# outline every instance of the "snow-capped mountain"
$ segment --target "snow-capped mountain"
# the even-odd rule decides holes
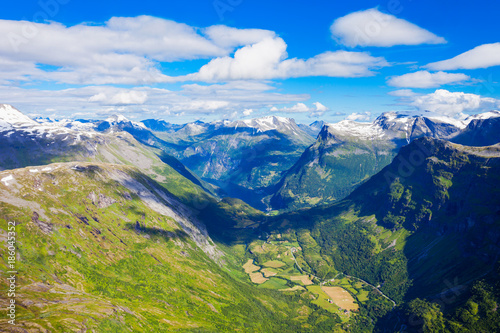
[[[468,123],[476,119],[483,119],[481,120],[488,119],[496,118],[500,117],[500,111],[497,111],[493,110],[495,111],[490,111],[473,115],[470,116],[466,118],[465,122]]]
[[[56,121],[48,119],[42,119],[40,123],[30,118],[12,106],[5,104],[0,104],[0,137],[7,137],[12,139],[16,137],[30,138],[34,140],[35,137],[50,139],[54,142],[67,140],[75,144],[80,141],[80,137],[83,135],[90,137],[96,134],[92,127],[82,123],[75,121],[66,120],[62,121]]]
[[[319,121],[308,125],[300,126],[291,118],[273,116],[233,121],[227,120],[208,122],[198,121],[181,125],[171,124],[161,120],[133,121],[121,115],[114,115],[104,120],[57,120],[46,118],[31,119],[9,105],[0,105],[0,143],[10,147],[23,147],[0,152],[0,162],[7,166],[17,166],[32,160],[51,159],[65,151],[82,156],[94,156],[105,142],[134,138],[143,144],[157,148],[177,166],[178,172],[189,174],[191,169],[197,177],[202,177],[226,190],[226,194],[246,200],[248,190],[263,189],[262,197],[251,203],[261,208],[263,196],[272,195],[274,208],[299,207],[340,199],[349,193],[358,184],[378,171],[390,162],[400,148],[419,137],[425,136],[447,140],[468,145],[484,145],[499,142],[500,112],[494,111],[472,116],[462,120],[439,117],[410,116],[393,112],[384,113],[371,123],[346,120],[329,125]],[[319,131],[316,142],[307,131]],[[277,186],[278,191],[271,190]]]
[[[95,131],[97,126],[94,121],[77,120],[65,119],[54,119],[45,117],[37,117],[33,119],[38,123],[47,125],[63,127],[71,129],[77,131],[85,131],[90,132]]]
[[[463,121],[455,120],[451,118],[430,118],[419,116],[409,116],[392,112],[386,112],[379,116],[372,122],[359,122],[348,120],[344,120],[337,123],[327,125],[325,130],[330,133],[346,139],[375,140],[394,140],[403,139],[408,143],[417,137],[426,136],[444,139],[449,139],[458,134],[459,131],[466,127],[466,123]]]
[[[296,124],[294,119],[282,117],[274,116],[266,116],[264,117],[245,120],[239,120],[231,122],[226,125],[228,127],[250,127],[255,129],[259,132],[264,132],[272,130],[276,130],[282,132],[289,132],[298,134],[300,130]]]
[[[472,123],[477,123],[480,121],[486,121],[500,117],[500,111],[491,111],[479,114],[472,115],[462,120],[449,117],[440,116],[423,117],[425,116],[410,116],[393,112],[387,112],[382,114],[372,122],[360,122],[348,120],[344,120],[337,123],[325,124],[327,128],[321,129],[340,137],[365,140],[395,140],[404,138],[408,143],[417,137],[426,136],[442,139],[450,140],[457,136],[467,128]]]
[[[38,123],[27,116],[21,113],[21,112],[10,105],[4,104],[0,104],[0,132],[7,131],[12,129],[27,128],[39,125]]]
[[[241,120],[219,120],[205,123],[201,121],[197,121],[181,125],[172,124],[164,121],[150,119],[141,122],[150,130],[158,132],[176,133],[179,135],[197,135],[222,129],[234,129],[235,131],[242,128],[250,128],[254,130],[253,133],[256,134],[263,133],[269,131],[276,131],[287,134],[302,136],[306,133],[299,125],[297,125],[294,119],[276,116],[263,116],[265,117]],[[319,133],[321,128],[317,128]]]
[[[460,133],[451,140],[453,142],[465,145],[474,146],[488,146],[500,142],[500,111],[491,111],[488,112],[471,116],[466,119],[467,125]]]
[[[161,140],[156,142],[161,144],[162,149],[175,157],[199,176],[211,181],[221,187],[228,195],[246,200],[252,199],[248,197],[249,189],[263,188],[274,184],[279,178],[281,173],[293,165],[300,155],[315,139],[298,127],[294,120],[289,118],[273,116],[267,116],[259,118],[242,120],[222,120],[210,122],[192,122],[174,130],[169,126],[159,126],[159,122],[151,121],[143,122],[152,130],[152,134]],[[261,209],[262,203],[259,198],[251,203]],[[166,129],[163,131],[153,131],[153,128]]]
[[[97,130],[100,131],[115,132],[124,130],[124,128],[130,128],[147,130],[147,128],[142,122],[138,122],[132,121],[122,115],[116,114],[118,115],[113,115],[104,120],[97,123]]]
[[[315,143],[308,148],[292,168],[285,173],[271,199],[271,203],[274,208],[287,209],[314,205],[318,202],[329,202],[344,198],[361,182],[379,171],[390,163],[401,147],[420,137],[429,137],[446,140],[467,145],[489,145],[500,142],[500,112],[492,111],[459,120],[443,117],[434,117],[410,116],[393,112],[388,112],[381,115],[372,122],[360,122],[345,120],[332,124],[326,124],[322,129]]]

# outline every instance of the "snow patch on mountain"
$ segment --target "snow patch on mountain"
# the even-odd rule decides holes
[[[384,137],[384,131],[378,124],[374,123],[358,122],[350,120],[344,120],[337,123],[329,124],[326,125],[329,131],[334,134],[339,134],[345,136],[355,137],[366,140]]]
[[[39,124],[33,120],[22,113],[10,105],[6,104],[0,104],[0,131],[7,131],[17,127],[24,126],[31,126]]]
[[[450,132],[450,136],[454,135],[458,135],[458,132],[466,128],[471,121],[477,119],[487,119],[500,117],[500,111],[491,111],[471,116],[463,120],[442,116],[430,116],[426,117],[418,116],[412,116],[395,112],[387,112],[382,114],[371,123],[348,120],[344,120],[337,123],[327,124],[328,131],[336,135],[354,137],[365,140],[382,138],[387,139],[396,138],[403,134],[408,143],[413,139],[415,135],[419,130],[431,135],[430,130],[425,123],[425,118],[437,124],[447,124],[456,128],[456,133]]]
[[[12,175],[8,175],[8,176],[2,178],[1,181],[5,186],[9,186],[10,184],[10,182],[14,181],[14,177]]]
[[[147,128],[142,122],[138,122],[132,121],[120,114],[116,114],[111,116],[104,120],[104,122],[108,122],[111,126],[116,125],[130,125],[137,128],[138,127],[143,129],[147,129]]]
[[[268,131],[274,130],[285,133],[290,133],[296,135],[300,135],[302,131],[297,125],[293,119],[289,118],[282,117],[276,116],[265,116],[265,117],[250,119],[234,121],[223,125],[227,127],[232,127],[236,129],[239,127],[247,127],[251,128],[256,129],[257,133],[262,133]]]
[[[438,122],[450,124],[460,129],[465,129],[470,121],[466,120],[461,120],[454,118],[442,116],[433,116],[428,118],[436,122]]]
[[[479,113],[481,114],[472,115],[466,118],[466,121],[470,122],[471,121],[475,119],[487,119],[500,117],[500,111],[488,111],[490,112]]]

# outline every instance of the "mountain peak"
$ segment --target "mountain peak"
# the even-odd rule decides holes
[[[359,122],[354,121],[350,120],[343,120],[339,122],[331,124],[327,124],[323,127],[322,131],[326,131],[336,135],[359,138],[363,139],[368,140],[379,138],[385,134],[377,123]]]
[[[15,126],[30,125],[38,125],[38,123],[22,113],[11,105],[7,104],[0,104],[0,131],[9,130]]]
[[[241,126],[255,128],[259,132],[263,132],[271,130],[285,131],[289,131],[296,132],[300,131],[294,120],[295,119],[277,116],[271,115],[273,116],[265,116],[263,117],[244,120],[234,121],[227,126]]]
[[[22,113],[22,112],[18,110],[11,105],[7,104],[0,104],[0,120],[2,120],[11,123],[24,123],[28,122],[30,123],[34,123],[35,121],[30,118]]]
[[[487,119],[500,117],[500,111],[493,110],[491,111],[490,111],[473,115],[470,116],[466,118],[466,121],[471,121],[475,119]]]

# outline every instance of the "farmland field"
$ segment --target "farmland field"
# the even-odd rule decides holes
[[[359,308],[358,304],[354,303],[354,299],[349,292],[342,288],[338,287],[328,287],[322,286],[321,288],[333,301],[337,305],[341,308],[349,310],[355,310]]]
[[[267,281],[268,279],[264,277],[262,273],[260,272],[252,272],[254,273],[250,273],[249,275],[252,282],[257,284],[261,284]]]
[[[260,269],[260,267],[253,264],[253,260],[251,259],[249,259],[246,264],[243,265],[243,267],[245,271],[247,274],[251,273]]]
[[[290,280],[293,281],[300,281],[305,285],[312,285],[313,283],[308,275],[300,275],[298,276],[290,276]]]

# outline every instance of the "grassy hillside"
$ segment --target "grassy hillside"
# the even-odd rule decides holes
[[[4,171],[0,173],[0,229],[2,241],[6,241],[8,221],[16,221],[17,312],[18,329],[63,332],[86,330],[100,332],[210,332],[232,331],[267,332],[329,331],[341,321],[310,301],[309,296],[255,288],[242,271],[239,256],[222,255],[188,208],[166,192],[152,179],[144,175],[136,168],[121,165],[79,163],[60,163],[47,166]],[[0,324],[1,330],[10,330],[6,315],[7,296],[3,292],[0,300],[2,307]],[[6,248],[2,247],[0,254],[5,268],[8,258]],[[2,270],[1,289],[7,289],[6,271]]]
[[[476,280],[490,276],[500,255],[500,226],[499,211],[500,193],[497,188],[500,183],[500,147],[465,147],[438,140],[425,138],[404,147],[392,163],[357,189],[346,199],[333,205],[300,211],[270,218],[262,228],[268,233],[296,241],[301,250],[296,259],[306,271],[323,279],[330,279],[341,273],[360,278],[377,287],[399,305],[418,297],[430,300],[438,300],[449,296],[451,292],[461,293],[462,297],[455,297],[448,307],[454,308],[464,302],[463,296]]]
[[[72,161],[87,162],[98,162],[120,164],[135,166],[164,186],[169,191],[185,202],[195,206],[202,206],[212,201],[210,194],[215,192],[212,187],[193,175],[180,163],[159,149],[141,144],[128,133],[122,132],[105,134],[95,133],[84,133],[78,134],[74,132],[48,135],[46,129],[39,132],[19,132],[9,137],[1,137],[0,142],[5,148],[0,151],[0,166],[2,170],[38,165],[43,165],[56,162],[68,162]]]

